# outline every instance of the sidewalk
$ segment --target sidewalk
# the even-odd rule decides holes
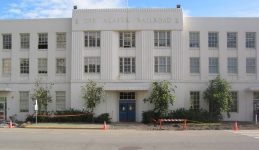
[[[36,124],[25,124],[21,126],[22,128],[37,129],[103,129],[103,125],[101,124],[87,124],[79,123],[81,124],[69,123],[40,123]]]

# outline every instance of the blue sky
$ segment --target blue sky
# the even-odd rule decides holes
[[[71,17],[71,10],[74,5],[78,5],[78,8],[123,8],[127,7],[127,0],[0,0],[0,19],[33,18],[50,18]],[[128,0],[128,7],[133,8],[157,8],[162,7],[171,8],[175,8],[177,4],[181,4],[185,15],[191,16],[214,17],[259,17],[259,0]]]

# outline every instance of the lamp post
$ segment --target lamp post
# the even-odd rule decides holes
[[[35,101],[35,105],[36,117],[36,125],[37,123],[37,117],[38,109],[37,98]]]

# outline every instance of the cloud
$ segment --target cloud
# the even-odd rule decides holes
[[[77,5],[79,9],[90,8],[88,9],[97,8],[112,8],[125,7],[125,0],[20,0],[16,2],[9,4],[7,8],[5,10],[0,16],[0,18],[4,19],[17,18],[62,18],[71,17],[72,15],[72,9],[74,5]]]

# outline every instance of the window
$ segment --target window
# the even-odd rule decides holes
[[[66,109],[66,92],[64,91],[56,91],[56,110],[58,111],[62,111]]]
[[[2,35],[3,39],[3,49],[12,49],[12,35],[10,34],[4,34]]]
[[[171,45],[171,38],[170,31],[155,31],[154,34],[154,43],[155,47],[170,47]]]
[[[29,49],[30,47],[30,34],[28,33],[21,33],[20,36],[20,48],[23,49]]]
[[[219,43],[218,40],[218,32],[209,32],[208,35],[208,47],[211,48],[218,48]]]
[[[65,74],[66,72],[66,63],[65,58],[60,58],[56,59],[56,73],[59,74]]]
[[[29,74],[29,59],[20,59],[20,73],[23,74]]]
[[[45,58],[39,58],[38,61],[38,73],[41,74],[47,74],[47,59]]]
[[[256,58],[246,58],[246,73],[248,73],[255,74],[256,72]]]
[[[85,47],[100,47],[100,32],[92,31],[90,32],[85,32]]]
[[[171,71],[171,62],[170,57],[164,56],[158,56],[160,57],[155,57],[155,73],[170,73]]]
[[[246,48],[256,48],[256,33],[254,32],[246,32]]]
[[[238,73],[238,67],[237,58],[233,57],[231,57],[227,59],[228,61],[228,73],[236,73],[234,74]]]
[[[38,36],[38,49],[48,49],[48,33],[39,33]]]
[[[10,75],[11,73],[11,59],[10,58],[7,58],[3,59],[3,61],[2,69],[4,69],[2,71],[3,75]]]
[[[120,32],[119,35],[119,39],[120,47],[127,48],[135,47],[135,32]]]
[[[21,91],[20,94],[20,112],[29,112],[29,92],[27,91]]]
[[[231,91],[232,102],[231,109],[230,107],[230,112],[238,112],[238,92],[234,91],[232,93]]]
[[[237,48],[237,33],[235,32],[228,32],[227,35],[227,48]]]
[[[189,32],[189,47],[192,48],[199,48],[200,46],[200,33],[198,32]]]
[[[214,57],[210,57],[212,58],[209,58],[209,73],[215,74],[219,73],[219,65],[218,58]]]
[[[57,43],[56,47],[59,48],[66,48],[66,33],[56,33],[56,43],[57,41],[56,45]]]
[[[120,100],[135,100],[135,92],[120,92]]]
[[[253,100],[259,100],[259,92],[253,92]]]
[[[120,58],[120,62],[118,63],[120,63],[120,67],[119,70],[120,68],[120,73],[127,74],[135,73],[135,58],[133,57],[123,57],[125,58]]]
[[[191,57],[190,60],[190,73],[200,73],[200,58],[198,57]]]
[[[84,62],[84,67],[85,73],[100,73],[100,57],[85,57]]]
[[[199,110],[200,108],[200,92],[198,91],[192,91],[190,92],[190,96],[191,108],[194,110]]]

